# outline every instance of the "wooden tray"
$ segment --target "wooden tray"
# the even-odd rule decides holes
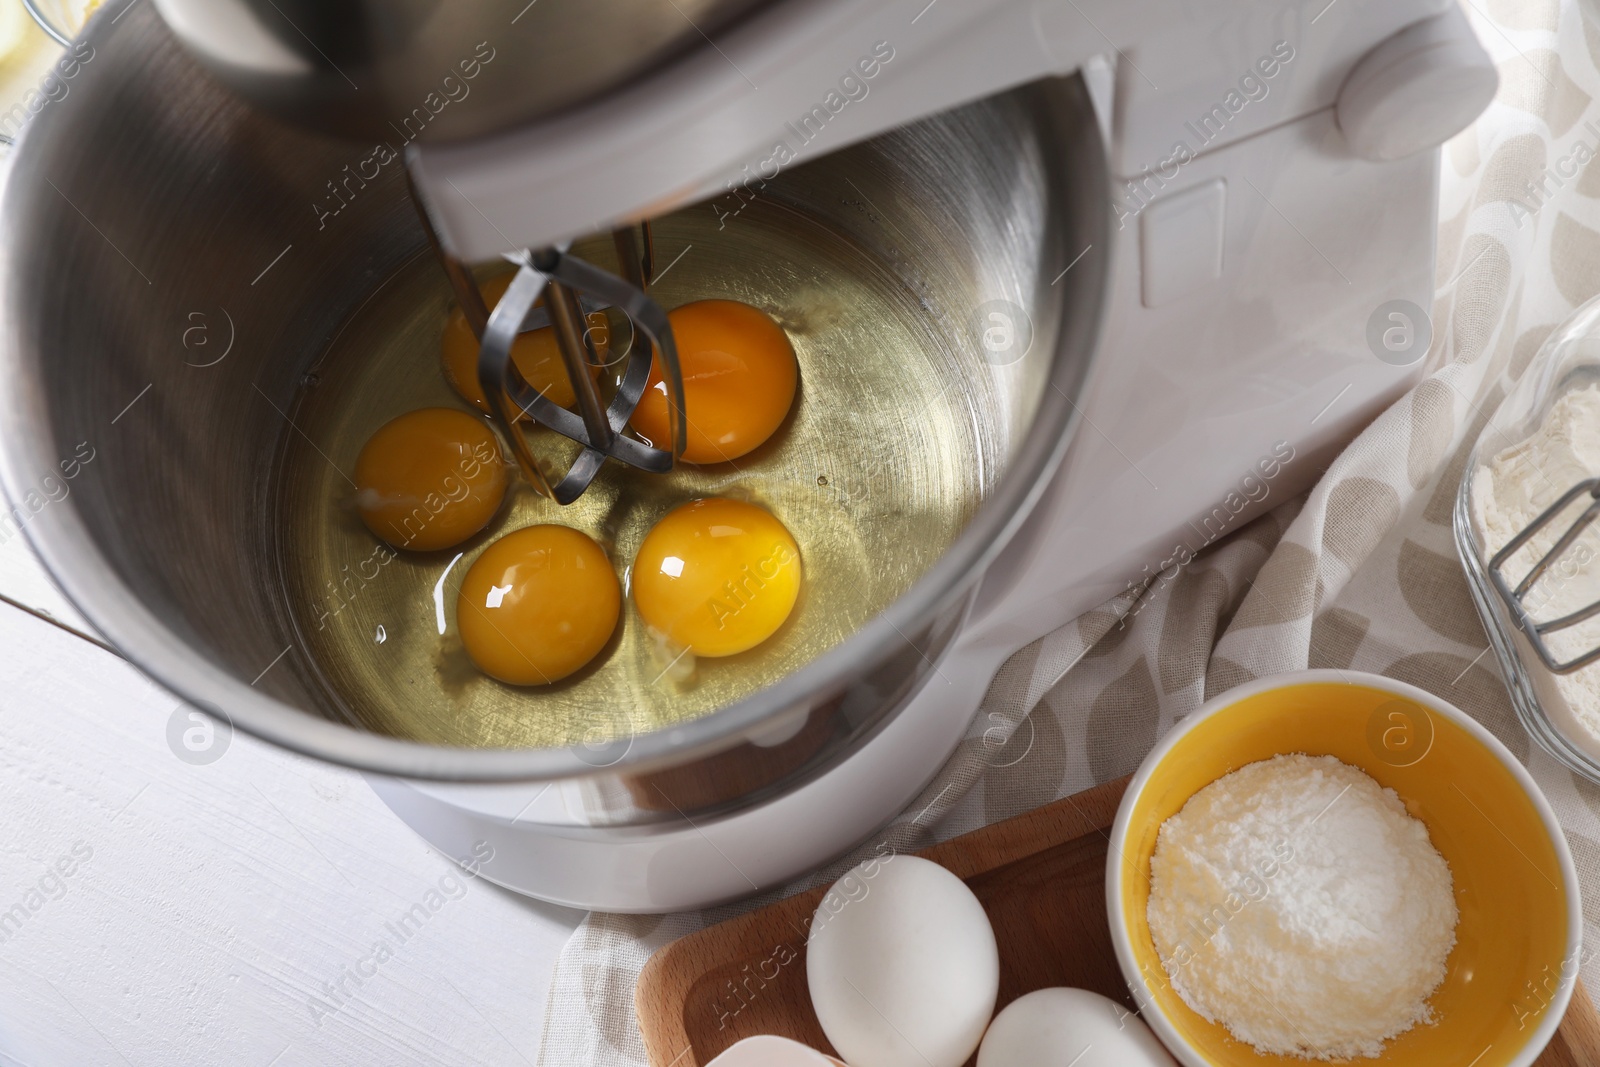
[[[1001,977],[997,1010],[1030,990],[1062,985],[1088,988],[1134,1007],[1114,955],[1105,909],[1104,878],[1109,832],[1128,779],[1123,778],[919,852],[964,878],[984,905],[1000,944]],[[647,1051],[654,1067],[701,1067],[736,1041],[757,1034],[779,1034],[832,1053],[809,1002],[804,965],[805,926],[827,889],[819,887],[680,939],[657,952],[644,967],[636,991],[636,1007]],[[1580,984],[1558,1034],[1537,1062],[1538,1067],[1600,1067],[1600,1017]]]

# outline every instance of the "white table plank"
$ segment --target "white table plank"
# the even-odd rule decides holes
[[[94,635],[93,629],[56,587],[22,535],[11,531],[10,526],[0,526],[0,598],[38,614],[45,616],[61,625],[85,635]]]
[[[527,900],[472,878],[432,851],[377,800],[359,776],[293,756],[236,733],[221,759],[202,767],[183,762],[167,747],[166,726],[177,702],[107,651],[12,607],[0,604],[0,856],[0,1060],[42,1067],[57,1064],[210,1064],[261,1065],[530,1063],[535,1059],[552,962],[580,915]],[[401,915],[421,904],[414,932],[396,933]],[[51,875],[61,857],[68,876]]]

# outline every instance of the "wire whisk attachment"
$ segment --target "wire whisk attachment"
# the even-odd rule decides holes
[[[1600,614],[1600,600],[1554,619],[1538,622],[1527,608],[1526,597],[1553,566],[1561,560],[1600,514],[1600,476],[1578,483],[1516,535],[1490,559],[1487,570],[1491,582],[1546,667],[1554,673],[1563,674],[1571,673],[1600,660],[1600,646],[1564,661],[1549,646],[1547,635],[1562,631]],[[1512,557],[1554,522],[1556,518],[1587,494],[1590,503],[1514,587],[1502,570]]]

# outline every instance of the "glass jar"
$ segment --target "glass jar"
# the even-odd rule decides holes
[[[1566,618],[1600,602],[1600,520],[1581,525],[1587,511],[1600,497],[1584,491],[1544,522],[1528,542],[1501,562],[1498,582],[1492,568],[1496,556],[1520,533],[1587,479],[1600,478],[1600,301],[1597,297],[1576,310],[1544,343],[1514,388],[1484,426],[1466,466],[1454,511],[1454,533],[1473,597],[1521,722],[1540,744],[1574,771],[1600,783],[1600,660],[1567,672],[1556,671],[1600,647],[1600,613],[1566,627],[1540,631],[1537,625]],[[1542,574],[1517,598],[1517,587],[1576,522],[1581,532],[1550,559]]]

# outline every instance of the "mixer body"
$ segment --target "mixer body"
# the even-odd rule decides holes
[[[1312,483],[1326,458],[1417,378],[1424,352],[1369,347],[1369,326],[1397,308],[1431,306],[1438,151],[1447,128],[1399,160],[1362,159],[1339,128],[1340,93],[1362,57],[1409,25],[1433,18],[1459,36],[1461,14],[1445,0],[1344,1],[1316,13],[1238,2],[1196,10],[1172,0],[992,0],[982,4],[816,1],[748,12],[710,48],[665,43],[577,103],[536,93],[448,144],[412,137],[362,151],[286,131],[211,93],[151,14],[114,2],[88,28],[102,48],[91,87],[29,131],[5,192],[4,217],[17,237],[4,251],[3,479],[14,497],[80,439],[107,440],[95,478],[29,523],[29,536],[70,597],[125,653],[184,698],[272,742],[361,769],[396,812],[448,855],[495,854],[481,874],[511,888],[560,903],[639,912],[694,907],[779,884],[842,852],[908,804],[963,738],[995,669],[1015,650],[1130,586],[1170,580],[1205,546]],[[370,290],[424,247],[395,162],[403,148],[444,245],[472,261],[683,208],[735,227],[755,203],[805,211],[868,251],[958,344],[998,476],[962,538],[885,616],[770,690],[697,721],[585,750],[455,749],[362,732],[329,699],[315,661],[298,649],[260,518],[271,502],[263,459],[284,441],[301,375]],[[188,312],[239,323],[238,348],[203,381],[178,345]],[[208,58],[189,0],[161,0],[182,39]],[[113,187],[73,172],[83,142],[125,177]],[[232,83],[301,107],[306,80],[254,87]],[[992,326],[1027,339],[1021,350],[984,347]],[[140,419],[118,412],[148,385]]]

